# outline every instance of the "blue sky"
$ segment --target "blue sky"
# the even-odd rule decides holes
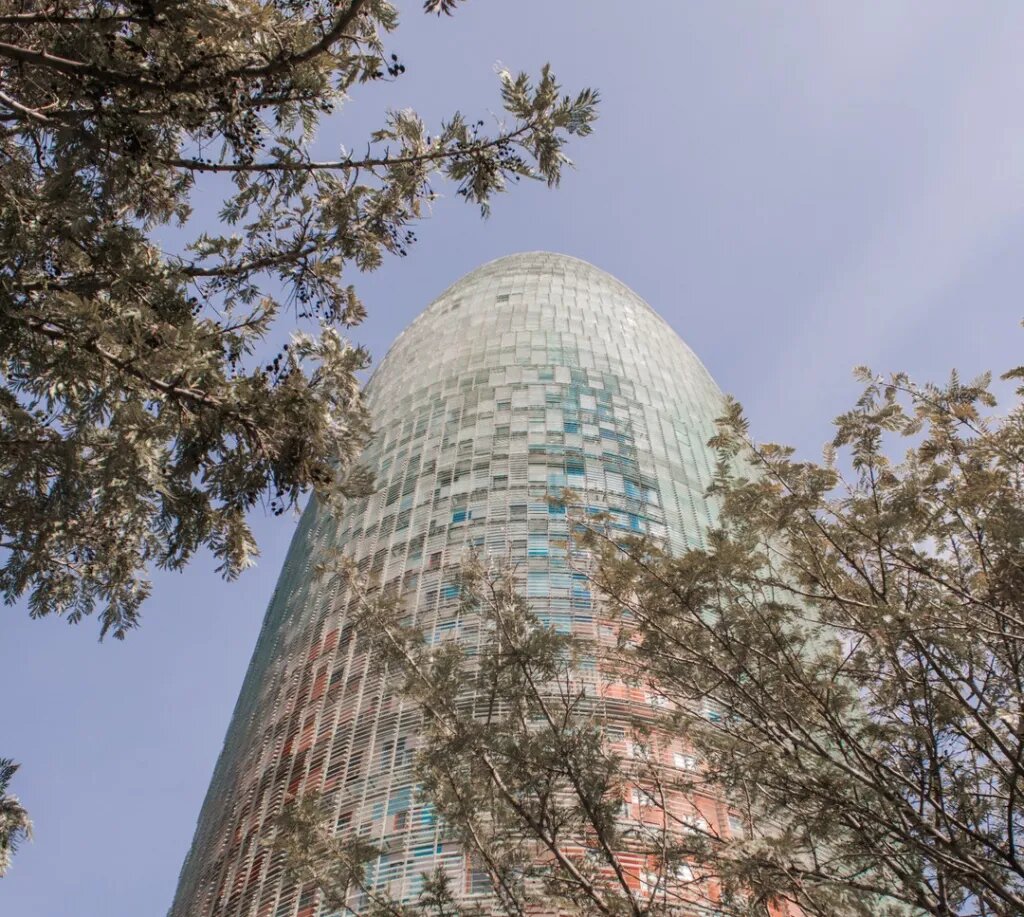
[[[411,254],[358,281],[371,316],[353,336],[379,358],[403,327],[450,283],[484,261],[514,251],[548,249],[583,257],[617,276],[650,302],[695,350],[723,388],[744,402],[758,437],[791,443],[812,457],[829,436],[831,418],[858,394],[849,370],[859,363],[942,379],[954,365],[968,375],[1021,363],[1024,266],[1024,5],[1017,3],[810,3],[566,0],[471,0],[449,21],[422,17],[418,2],[399,3],[407,17],[392,43],[409,70],[399,84],[371,88],[324,130],[323,146],[358,145],[385,105],[415,108],[434,121],[455,107],[486,118],[498,108],[494,64],[536,71],[548,59],[568,89],[596,85],[604,96],[596,134],[570,151],[578,165],[556,193],[528,186],[497,202],[490,222],[450,197],[439,202]],[[258,567],[233,584],[222,583],[204,560],[178,576],[159,576],[141,628],[124,642],[98,643],[95,622],[29,621],[23,608],[5,610],[0,626],[0,664],[8,700],[0,714],[0,752],[23,762],[14,786],[35,817],[37,834],[0,885],[0,913],[38,917],[135,917],[166,912],[238,689],[296,519],[255,518],[263,554]]]

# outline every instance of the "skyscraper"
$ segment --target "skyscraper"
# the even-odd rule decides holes
[[[321,791],[330,800],[338,831],[356,830],[388,847],[375,875],[399,894],[413,895],[424,874],[439,865],[449,868],[467,895],[475,892],[463,852],[443,836],[430,809],[416,799],[411,766],[420,717],[373,675],[341,600],[312,571],[328,549],[338,549],[385,583],[398,583],[433,638],[458,637],[457,565],[470,548],[519,561],[528,598],[542,620],[559,630],[591,631],[599,627],[587,578],[567,563],[568,523],[564,509],[546,498],[569,487],[623,531],[652,534],[676,550],[700,544],[714,512],[704,495],[715,461],[706,446],[722,396],[704,367],[664,320],[623,284],[588,263],[562,255],[531,253],[505,257],[475,270],[444,292],[400,336],[377,369],[367,390],[377,435],[363,460],[378,473],[379,492],[349,505],[338,519],[312,501],[296,532],[254,652],[181,876],[171,917],[313,917],[316,898],[287,882],[279,863],[258,841],[286,799],[300,792]]]

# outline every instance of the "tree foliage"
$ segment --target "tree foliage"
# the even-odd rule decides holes
[[[27,812],[16,797],[8,792],[11,779],[18,769],[18,765],[9,759],[0,758],[0,878],[4,875],[10,866],[11,859],[21,842],[31,837],[32,825]]]
[[[822,464],[797,461],[791,449],[752,443],[739,406],[731,402],[713,443],[721,453],[714,493],[723,502],[722,526],[710,534],[708,549],[674,558],[648,543],[606,545],[600,585],[608,600],[635,618],[640,639],[634,657],[677,707],[669,725],[688,737],[705,761],[705,776],[745,810],[758,832],[753,842],[722,851],[723,860],[749,887],[797,901],[807,914],[834,915],[920,912],[938,915],[1006,915],[1024,912],[1024,870],[1019,855],[1024,777],[1024,411],[1019,401],[1005,416],[996,416],[988,376],[966,384],[954,374],[946,386],[914,385],[904,374],[877,380],[864,371],[865,392],[854,408],[837,418],[835,435]],[[693,714],[710,703],[722,714],[714,720]],[[906,452],[900,461],[889,457],[902,445]]]
[[[436,647],[418,635],[400,601],[363,584],[363,634],[373,634],[406,702],[420,705],[427,723],[416,763],[422,794],[440,811],[449,834],[488,870],[502,912],[520,915],[542,900],[577,914],[689,913],[697,902],[720,914],[800,913],[828,917],[925,914],[987,917],[1024,913],[1024,875],[1019,857],[1024,771],[1024,405],[999,416],[987,377],[965,384],[955,374],[945,386],[915,384],[902,374],[885,380],[864,374],[864,396],[836,421],[835,436],[821,463],[798,461],[790,448],[753,443],[739,405],[730,401],[714,441],[720,460],[711,496],[720,508],[719,525],[707,534],[706,548],[678,556],[586,516],[579,516],[572,563],[591,572],[604,619],[618,626],[614,645],[579,633],[559,634],[541,625],[509,575],[485,577],[471,565],[462,591],[466,620],[480,620],[484,639]],[[645,689],[651,702],[627,718],[607,702],[617,684]],[[727,822],[696,819],[686,801],[712,796],[726,806]],[[680,744],[689,751],[676,759],[665,751]]]
[[[566,138],[589,133],[597,99],[592,90],[565,97],[547,65],[537,81],[502,71],[499,84],[506,117],[492,131],[456,112],[433,131],[410,110],[389,110],[371,137],[352,138],[329,159],[315,159],[310,149],[318,126],[366,83],[398,81],[406,68],[385,44],[399,20],[387,0],[180,0],[0,0],[0,549],[0,590],[9,603],[27,594],[32,614],[64,613],[72,621],[99,610],[102,633],[124,637],[149,590],[147,568],[181,569],[203,547],[212,551],[224,576],[233,577],[250,563],[256,551],[246,514],[261,502],[282,513],[312,486],[328,497],[366,484],[349,472],[370,430],[356,376],[368,357],[341,334],[365,315],[349,275],[378,268],[386,255],[404,255],[442,179],[486,214],[493,196],[524,176],[557,185],[566,164]],[[200,193],[222,199],[217,222],[199,231],[189,209]],[[456,0],[427,0],[426,12],[452,14]],[[174,228],[186,240],[175,253],[162,248]]]
[[[487,882],[492,898],[485,912],[519,916],[534,913],[633,915],[691,914],[704,905],[723,915],[785,914],[731,885],[709,865],[708,846],[721,840],[690,800],[706,788],[700,775],[666,765],[664,752],[672,742],[653,711],[643,704],[619,703],[602,694],[602,682],[633,677],[622,668],[617,647],[546,626],[522,596],[513,566],[486,567],[479,558],[468,557],[463,565],[460,592],[461,639],[439,644],[426,638],[415,622],[415,610],[363,577],[348,563],[341,566],[359,631],[373,641],[373,658],[392,689],[425,715],[417,739],[415,771],[420,799],[434,808],[448,838],[457,842]],[[401,893],[375,881],[375,864],[388,850],[354,832],[334,836],[336,793],[296,798],[265,841],[285,853],[293,880],[318,889],[326,906],[346,914],[371,905],[374,913],[433,917],[438,912],[425,900],[402,903]],[[476,914],[481,905],[462,891],[446,904],[446,913],[460,917]]]
[[[426,877],[423,886],[413,902],[402,903],[386,892],[377,889],[368,876],[374,862],[383,853],[377,845],[364,840],[335,836],[323,816],[323,800],[315,793],[295,800],[286,807],[275,823],[272,844],[284,857],[284,866],[295,880],[320,891],[323,905],[333,913],[352,914],[354,898],[359,898],[359,913],[374,917],[484,917],[477,908],[460,901],[448,874],[441,869]]]

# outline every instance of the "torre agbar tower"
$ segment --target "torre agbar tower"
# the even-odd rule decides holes
[[[341,599],[314,569],[327,552],[339,550],[385,583],[399,584],[430,639],[476,641],[480,630],[458,615],[458,566],[470,549],[516,562],[529,602],[542,621],[565,633],[597,634],[607,627],[597,619],[587,576],[568,560],[568,517],[548,496],[570,487],[591,510],[605,511],[617,529],[656,536],[678,551],[700,545],[715,512],[704,496],[715,462],[706,445],[721,407],[721,393],[698,359],[659,315],[625,285],[586,262],[557,254],[531,253],[500,258],[471,272],[444,292],[399,336],[367,387],[377,435],[363,457],[381,484],[374,496],[349,503],[339,519],[311,500],[296,533],[259,636],[180,878],[170,917],[315,917],[316,893],[296,886],[260,840],[287,798],[318,790],[330,801],[338,832],[355,831],[386,849],[371,876],[399,897],[414,897],[425,875],[444,866],[466,896],[488,894],[463,852],[446,837],[431,809],[417,798],[412,767],[421,715],[375,674]],[[727,813],[713,801],[691,801],[697,815],[728,834]],[[626,690],[620,708],[658,702],[641,691]],[[608,722],[609,741],[626,743],[626,730]],[[676,752],[676,766],[692,766],[692,759]]]

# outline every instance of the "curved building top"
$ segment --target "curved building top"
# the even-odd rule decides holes
[[[706,446],[722,408],[722,393],[698,358],[656,311],[618,279],[582,260],[561,254],[533,252],[504,256],[475,269],[444,291],[400,335],[376,370],[368,388],[368,400],[378,434],[367,458],[390,465],[403,443],[416,443],[428,427],[437,430],[439,411],[459,420],[458,440],[478,456],[499,445],[511,455],[529,452],[535,465],[546,448],[554,481],[563,481],[576,490],[583,482],[573,475],[558,475],[555,466],[573,453],[582,457],[588,485],[601,492],[619,486],[620,472],[631,489],[660,494],[658,510],[639,529],[663,538],[676,550],[700,544],[715,509],[704,497],[715,459]]]
[[[388,411],[393,396],[423,380],[463,371],[469,350],[479,366],[543,364],[549,355],[554,363],[574,362],[583,369],[602,370],[623,377],[682,408],[698,408],[712,401],[718,406],[722,394],[703,364],[671,327],[648,303],[615,277],[580,258],[549,252],[523,252],[500,257],[470,272],[445,290],[401,333],[375,371],[369,387],[370,404],[377,415]]]

